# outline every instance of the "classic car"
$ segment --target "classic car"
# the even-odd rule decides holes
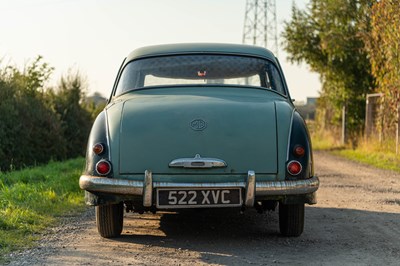
[[[88,142],[86,168],[79,181],[81,189],[85,190],[85,204],[95,206],[97,228],[100,235],[107,238],[116,237],[122,233],[124,210],[139,212],[165,210],[178,211],[184,208],[236,208],[241,211],[252,207],[260,212],[279,208],[279,225],[281,234],[285,236],[300,236],[304,227],[304,205],[316,203],[315,193],[319,186],[318,177],[314,175],[311,143],[305,122],[293,105],[281,67],[276,57],[269,51],[260,47],[229,44],[199,44],[160,45],[141,48],[133,51],[125,58],[119,71],[107,105],[94,122]]]

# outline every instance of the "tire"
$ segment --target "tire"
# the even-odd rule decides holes
[[[120,236],[122,232],[123,226],[123,215],[124,207],[122,202],[117,204],[101,205],[95,207],[96,219],[97,228],[100,235],[105,238],[111,238]]]
[[[279,203],[279,220],[280,232],[283,236],[292,237],[296,237],[300,236],[303,232],[304,228],[304,204],[287,204]]]

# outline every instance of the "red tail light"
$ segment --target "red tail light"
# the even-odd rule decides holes
[[[96,165],[96,171],[101,175],[106,175],[110,173],[111,171],[111,165],[108,161],[104,160],[100,160]]]
[[[301,157],[304,156],[305,152],[305,151],[304,147],[300,145],[296,145],[293,150],[293,154],[297,157]]]
[[[97,144],[93,145],[92,149],[95,154],[98,155],[102,154],[104,152],[104,148],[103,144],[99,143],[95,143]]]
[[[290,174],[295,176],[296,175],[300,174],[300,173],[302,170],[302,165],[297,161],[290,161],[287,166],[287,169]]]

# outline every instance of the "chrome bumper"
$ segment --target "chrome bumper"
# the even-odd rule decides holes
[[[92,192],[99,192],[115,194],[130,195],[136,195],[143,196],[143,204],[146,208],[152,206],[152,194],[154,188],[227,188],[235,188],[239,187],[245,190],[244,206],[253,207],[256,196],[279,195],[297,195],[313,193],[319,188],[319,179],[315,176],[309,179],[290,181],[256,181],[255,172],[249,170],[246,182],[203,183],[182,183],[160,182],[153,182],[151,171],[146,171],[144,181],[135,181],[124,179],[119,179],[102,177],[87,175],[81,175],[79,182],[80,188]]]

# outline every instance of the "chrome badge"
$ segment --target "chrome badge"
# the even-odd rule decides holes
[[[191,129],[195,130],[196,131],[202,131],[207,127],[207,123],[204,120],[200,119],[195,119],[191,121],[190,124]]]

